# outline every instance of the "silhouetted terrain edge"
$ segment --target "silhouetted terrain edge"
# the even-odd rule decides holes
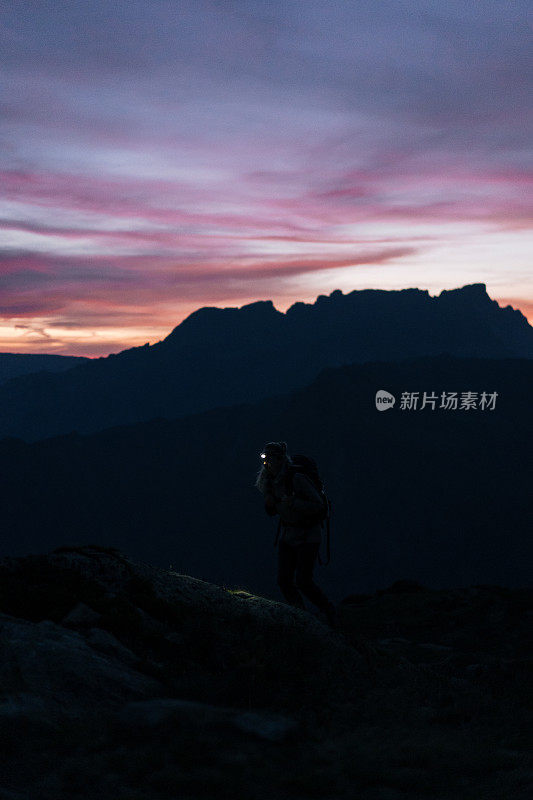
[[[45,371],[54,373],[67,370],[91,360],[84,357],[40,354],[26,354],[0,353],[0,384],[23,375]]]
[[[315,797],[334,800],[389,798],[447,800],[528,800],[533,787],[531,670],[533,665],[529,623],[533,609],[533,592],[492,586],[433,591],[412,582],[399,582],[370,596],[351,595],[340,606],[340,628],[334,632],[306,612],[242,590],[233,590],[134,560],[116,549],[90,545],[0,561],[0,737],[0,780],[2,797],[21,800],[101,799],[247,798],[251,799]]]
[[[95,541],[123,549],[144,560],[217,583],[236,582],[266,596],[279,597],[276,582],[275,520],[266,516],[259,492],[253,486],[262,445],[269,439],[286,439],[292,453],[304,452],[316,459],[334,508],[331,523],[331,564],[317,567],[317,578],[334,600],[354,591],[367,592],[407,577],[432,587],[486,583],[517,587],[531,584],[532,536],[533,418],[531,414],[533,362],[525,359],[474,359],[443,356],[385,363],[379,362],[325,370],[309,387],[257,403],[213,410],[183,418],[119,427],[86,436],[73,434],[28,444],[16,439],[0,441],[0,495],[4,517],[4,554],[20,555],[69,542]],[[457,392],[498,393],[493,410],[400,409],[402,392]],[[398,398],[394,408],[377,412],[375,394],[383,388]]]
[[[343,294],[340,290],[318,297],[314,304],[296,303],[283,314],[275,309],[271,301],[260,301],[238,308],[200,308],[188,317],[161,342],[125,350],[104,358],[93,359],[63,373],[23,376],[0,387],[0,436],[17,436],[29,441],[74,431],[87,434],[116,424],[129,424],[161,416],[172,418],[216,407],[252,402],[309,384],[323,368],[379,360],[399,360],[411,357],[449,353],[457,356],[533,358],[533,330],[521,312],[510,307],[502,308],[487,295],[485,284],[471,284],[458,289],[442,291],[438,297],[431,297],[427,290],[413,289],[390,291],[370,289]]]

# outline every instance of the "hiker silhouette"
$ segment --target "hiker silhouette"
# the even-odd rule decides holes
[[[322,530],[320,521],[313,522],[323,510],[324,501],[310,479],[301,472],[297,472],[288,452],[286,442],[268,442],[263,449],[261,456],[263,464],[257,475],[255,486],[264,496],[265,511],[271,516],[279,514],[281,531],[278,548],[278,569],[277,582],[284,597],[289,604],[306,610],[301,592],[325,615],[331,627],[336,627],[336,608],[313,580],[313,571],[321,542]]]

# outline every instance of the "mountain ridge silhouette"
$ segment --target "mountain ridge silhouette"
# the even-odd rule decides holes
[[[441,292],[438,297],[430,297],[428,290],[408,289],[390,291],[373,289],[356,290],[346,295],[337,289],[328,296],[320,294],[313,304],[295,303],[284,314],[276,309],[271,300],[254,302],[239,308],[204,307],[194,312],[161,341],[89,361],[64,372],[26,375],[0,385],[0,437],[12,436],[31,441],[74,431],[87,434],[118,424],[130,424],[160,417],[172,418],[220,406],[256,401],[309,384],[323,368],[380,360],[387,361],[448,352],[452,355],[494,358],[533,358],[533,329],[519,310],[501,307],[488,296],[484,283]]]

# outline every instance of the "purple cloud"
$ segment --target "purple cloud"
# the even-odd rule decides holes
[[[232,303],[270,297],[282,307],[292,300],[364,281],[383,288],[413,285],[421,274],[431,289],[480,281],[531,310],[533,287],[527,268],[525,233],[531,222],[531,181],[529,95],[531,80],[531,19],[526,1],[465,4],[459,0],[329,2],[184,0],[180,3],[132,0],[126,9],[103,0],[13,0],[1,14],[0,36],[4,65],[0,168],[2,325],[17,331],[33,316],[36,330],[48,330],[41,320],[75,330],[77,312],[81,331],[113,326],[144,338],[151,307],[153,330],[173,327],[195,304]]]

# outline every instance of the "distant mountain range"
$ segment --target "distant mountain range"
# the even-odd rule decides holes
[[[254,302],[241,308],[202,308],[193,313],[159,343],[129,349],[104,358],[90,359],[65,371],[22,375],[0,385],[0,437],[15,436],[29,442],[74,431],[88,434],[117,424],[130,424],[160,417],[173,418],[218,407],[253,402],[310,384],[323,368],[375,361],[395,361],[412,357],[443,354],[488,358],[533,358],[533,329],[519,310],[500,306],[488,296],[484,283],[441,292],[438,297],[431,297],[427,290],[409,289],[397,291],[367,290],[320,295],[314,304],[296,303],[283,314],[275,309],[271,301]]]
[[[90,435],[71,434],[29,444],[17,439],[0,440],[0,499],[4,517],[4,554],[20,555],[66,544],[97,544],[117,547],[144,561],[217,583],[236,585],[280,599],[276,584],[275,520],[266,516],[261,496],[253,485],[260,464],[258,455],[266,440],[286,440],[292,453],[302,452],[316,458],[333,506],[330,565],[316,568],[318,580],[336,600],[350,593],[371,591],[400,579],[412,579],[434,588],[474,584],[527,585],[531,582],[533,508],[531,486],[533,471],[533,359],[466,358],[443,355],[385,362],[370,362],[324,370],[309,386],[259,402],[212,410],[172,420],[161,419],[109,429]],[[475,393],[476,408],[440,408],[441,392]],[[381,388],[395,396],[396,404],[385,412],[376,410],[375,396]],[[402,408],[402,393],[420,392],[418,408]],[[496,393],[494,407],[479,407],[482,392]],[[438,398],[436,407],[419,408],[425,392]]]

